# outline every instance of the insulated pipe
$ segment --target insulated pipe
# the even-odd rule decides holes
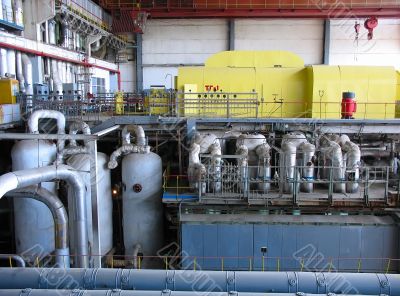
[[[18,51],[16,55],[16,77],[19,82],[19,89],[21,93],[25,93],[25,81],[23,73],[22,59],[22,55],[21,52]]]
[[[200,145],[194,142],[190,147],[189,156],[188,177],[190,186],[193,188],[197,189],[201,188],[201,192],[205,194],[206,188],[206,184],[204,183],[200,184],[202,177],[206,175],[206,170],[205,166],[201,163],[200,162],[200,158],[199,156],[201,148]]]
[[[213,181],[213,185],[212,185],[214,193],[220,193],[221,191],[221,167],[222,161],[221,157],[222,153],[219,141],[217,141],[209,146],[209,151],[212,157],[211,158],[212,165]]]
[[[239,173],[240,183],[240,188],[243,193],[247,193],[249,191],[248,174],[248,150],[247,146],[243,145],[240,145],[237,149],[235,154],[242,156],[238,160]]]
[[[76,241],[77,263],[77,267],[88,267],[88,240],[87,229],[86,200],[85,202],[86,192],[85,184],[78,172],[69,166],[64,165],[54,166],[55,165],[13,172],[11,172],[0,176],[0,198],[8,192],[12,190],[58,179],[65,180],[69,185],[73,187],[74,197],[74,206],[75,212],[74,221]]]
[[[299,146],[303,143],[307,143],[307,140],[304,134],[300,132],[292,132],[284,135],[283,137],[281,145],[282,152],[280,156],[280,168],[282,177],[283,187],[283,192],[292,194],[294,191],[294,184],[296,176],[296,163],[297,150]]]
[[[333,187],[334,192],[339,193],[345,193],[345,185],[343,182],[345,178],[344,173],[344,167],[342,151],[340,145],[333,141],[328,141],[323,149],[323,153],[325,158],[329,160],[328,162],[330,174],[329,172],[328,176],[332,175],[332,181],[334,182]]]
[[[53,81],[53,92],[56,96],[56,99],[59,100],[62,96],[62,92],[63,88],[62,85],[62,81],[60,77],[60,73],[59,73],[57,60],[53,59],[51,61],[51,69],[52,73],[51,74]]]
[[[319,272],[298,272],[222,271],[163,270],[105,269],[107,268],[91,269],[17,268],[0,268],[0,289],[22,289],[26,288],[39,289],[111,289],[161,291],[168,289],[175,291],[214,292],[227,292],[232,291],[254,293],[295,293],[299,292],[308,293],[318,293],[322,294],[335,293],[340,295],[347,294],[387,295],[396,296],[400,295],[400,282],[398,274],[359,273]]]
[[[89,135],[91,134],[91,130],[89,126],[86,122],[82,121],[74,121],[76,122],[72,122],[69,127],[69,134],[76,134],[79,132],[83,132],[81,133],[85,135]],[[74,147],[77,146],[76,140],[70,140],[70,141],[69,145]],[[85,146],[87,146],[87,142],[85,142]]]
[[[130,144],[126,145],[124,145],[119,148],[112,153],[110,157],[110,159],[108,163],[108,168],[111,169],[115,169],[118,165],[118,158],[125,155],[132,153],[137,153],[139,152],[138,147]]]
[[[3,77],[1,78],[6,77],[6,73],[8,72],[7,61],[7,50],[3,48],[1,48],[0,51],[0,63],[1,61],[0,68],[0,76]]]
[[[322,294],[305,294],[300,292],[298,293],[251,293],[231,291],[227,292],[207,292],[185,291],[173,291],[166,289],[159,291],[131,291],[115,289],[109,290],[59,290],[31,289],[16,290],[0,290],[0,296],[21,296],[25,295],[30,296],[81,296],[111,296],[115,295],[122,296],[334,296],[336,295]],[[379,296],[377,295],[356,295],[342,294],[339,296]]]
[[[55,162],[56,165],[62,164],[65,158],[66,158],[73,155],[80,154],[88,154],[89,152],[88,148],[86,147],[78,146],[65,148],[62,151],[57,154],[57,158]]]
[[[7,70],[8,77],[16,77],[16,54],[14,50],[8,50],[7,53],[7,60],[8,72]]]
[[[56,264],[59,267],[69,268],[70,266],[68,240],[68,216],[65,208],[58,196],[42,187],[34,186],[29,186],[14,192],[9,195],[16,198],[21,197],[26,198],[28,193],[29,197],[39,201],[43,203],[48,207],[51,212],[54,219],[55,231]],[[23,195],[19,195],[21,192]]]
[[[146,144],[145,132],[144,131],[142,126],[134,125],[133,128],[136,138],[136,145],[141,146],[145,146]]]
[[[134,125],[133,128],[136,138],[136,145],[131,144],[130,139],[130,134],[126,125],[122,131],[122,146],[116,150],[111,154],[110,159],[108,163],[108,169],[115,169],[118,165],[118,157],[126,155],[132,153],[150,153],[150,147],[146,145],[146,140],[144,131],[142,126]]]
[[[21,267],[24,268],[26,267],[26,263],[22,257],[18,255],[12,254],[1,254],[0,257],[0,259],[5,260],[9,260],[11,259],[15,261],[17,265],[17,267]]]
[[[33,72],[32,63],[30,59],[27,54],[22,54],[21,56],[22,60],[23,70],[25,81],[25,89],[26,95],[31,96],[33,95]]]
[[[65,133],[65,129],[66,121],[64,114],[58,111],[50,110],[35,110],[31,115],[28,120],[28,124],[29,132],[34,134],[38,134],[39,132],[39,119],[47,118],[51,119],[55,119],[57,122],[57,134],[62,135],[66,134]],[[65,141],[63,140],[58,140],[57,142],[58,150],[59,152],[63,150],[65,145]]]
[[[313,161],[315,153],[315,147],[313,144],[309,143],[303,143],[299,146],[299,150],[302,155],[301,159],[302,163],[301,164],[302,178],[302,182],[300,186],[300,191],[305,192],[309,193],[313,192],[314,169],[314,165]]]
[[[262,182],[258,184],[258,189],[264,193],[268,193],[270,189],[271,172],[270,157],[271,159],[270,152],[270,146],[266,143],[257,146],[256,150],[256,154],[257,154],[259,159],[258,170],[257,178],[263,181]]]
[[[358,182],[359,178],[359,167],[361,163],[361,154],[359,146],[351,141],[346,141],[342,147],[343,151],[347,154],[346,163],[346,180],[351,182],[346,182],[346,193],[357,193],[359,186]]]
[[[296,168],[296,151],[297,153],[296,143],[290,142],[284,142],[281,146],[282,152],[280,156],[281,177],[283,178],[283,191],[286,193],[293,193],[294,191],[295,172]]]

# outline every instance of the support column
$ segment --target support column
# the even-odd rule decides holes
[[[328,19],[324,21],[324,39],[323,58],[323,63],[326,65],[328,65],[330,60],[330,50],[331,26],[331,21]]]
[[[228,22],[228,50],[231,51],[235,50],[235,19],[229,19]]]
[[[142,91],[143,91],[143,70],[142,51],[142,34],[136,34],[136,90],[138,93]]]

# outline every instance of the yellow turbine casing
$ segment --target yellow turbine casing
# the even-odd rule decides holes
[[[332,118],[341,118],[341,104],[343,92],[355,92],[358,106],[355,118],[366,119],[395,118],[395,104],[398,97],[398,74],[393,67],[355,66],[327,66],[323,65],[305,66],[303,60],[295,54],[285,51],[231,51],[216,53],[207,60],[204,67],[182,67],[178,69],[177,90],[187,92],[189,85],[198,92],[207,94],[190,100],[191,106],[180,105],[179,113],[183,116],[226,117],[226,104],[218,103],[217,95],[222,92],[236,94],[238,98],[240,93],[255,94],[259,103],[257,113],[254,108],[242,107],[242,109],[232,107],[229,117],[281,117],[292,118],[307,117],[327,119]],[[234,98],[230,102],[234,105]]]

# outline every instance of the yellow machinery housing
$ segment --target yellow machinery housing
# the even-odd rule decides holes
[[[19,84],[18,80],[12,79],[0,79],[0,104],[16,104],[16,98],[19,91]]]
[[[355,118],[364,119],[387,119],[395,117],[396,103],[398,96],[398,72],[392,67],[362,66],[326,66],[322,65],[304,66],[304,61],[298,56],[288,51],[227,51],[215,54],[207,60],[204,67],[183,67],[179,68],[177,81],[179,113],[182,116],[233,117],[277,117],[296,118],[305,117],[329,119],[334,118],[341,118],[341,107],[342,93],[348,91],[355,92],[358,106]]]

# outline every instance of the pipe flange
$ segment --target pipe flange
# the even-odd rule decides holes
[[[296,296],[306,296],[307,294],[303,292],[298,292],[297,291]]]
[[[161,295],[163,296],[167,296],[171,295],[171,290],[167,289],[165,289],[161,291]]]
[[[237,296],[238,294],[238,292],[236,291],[229,291],[228,294],[230,296]]]
[[[236,289],[235,284],[235,273],[233,272],[227,272],[227,276],[226,280],[227,278],[228,291],[230,290],[234,291]]]
[[[120,289],[113,289],[111,290],[109,295],[112,296],[117,296],[122,294],[122,290]]]
[[[83,296],[85,294],[85,290],[78,289],[74,289],[72,290],[70,295],[73,296]]]
[[[87,269],[85,269],[83,277],[83,285],[84,289],[93,289],[95,288],[96,276],[98,270],[96,269],[91,270]]]
[[[26,295],[31,295],[29,294],[33,291],[32,290],[31,288],[26,288],[22,290],[21,290],[20,294],[21,296]]]

